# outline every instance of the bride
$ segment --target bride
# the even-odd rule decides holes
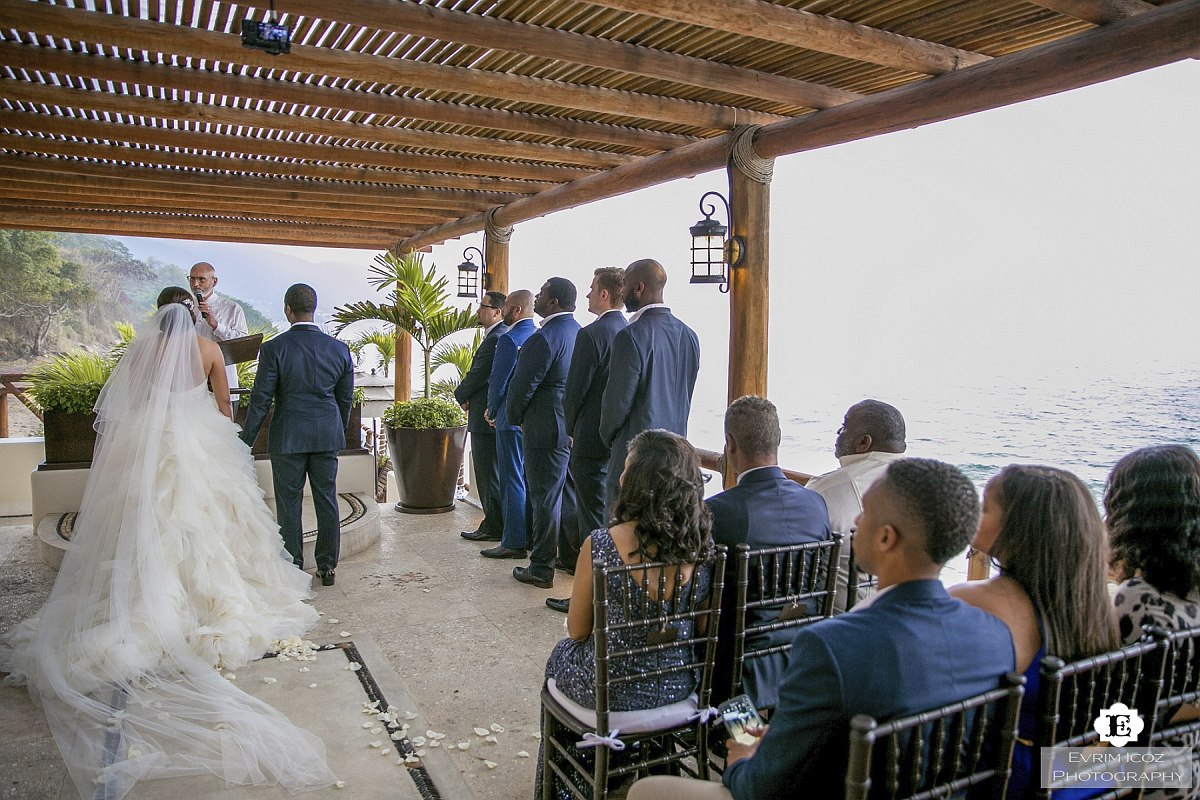
[[[120,798],[140,779],[212,773],[232,784],[281,784],[292,791],[332,785],[321,739],[292,725],[281,713],[238,689],[221,675],[261,656],[275,640],[305,633],[319,617],[303,600],[310,597],[309,577],[291,564],[256,481],[251,461],[231,419],[226,375],[219,347],[196,336],[191,293],[171,286],[159,294],[157,314],[140,329],[97,400],[97,446],[73,536],[49,598],[39,614],[0,639],[0,671],[11,673],[5,682],[27,683],[32,698],[42,706],[81,797]]]

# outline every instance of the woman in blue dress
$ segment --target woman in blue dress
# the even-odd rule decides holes
[[[610,528],[596,528],[580,547],[567,621],[568,636],[556,645],[546,665],[546,677],[556,691],[584,707],[595,708],[595,656],[593,634],[593,560],[608,566],[658,561],[672,566],[650,569],[645,581],[622,575],[608,586],[611,623],[625,622],[620,616],[632,608],[657,607],[708,595],[712,576],[707,564],[712,555],[711,518],[703,498],[704,487],[698,456],[686,439],[664,430],[649,430],[631,439]],[[609,711],[630,711],[650,709],[682,701],[696,690],[696,676],[682,666],[692,659],[685,646],[657,651],[652,662],[632,663],[629,658],[610,663],[611,677],[668,669],[675,664],[681,669],[651,678],[614,684],[609,695]],[[622,650],[645,645],[652,626],[614,631],[611,646]],[[568,797],[567,789],[556,782],[555,795]],[[677,572],[681,578],[678,598],[672,594]],[[535,798],[541,798],[541,773],[539,768]],[[693,632],[681,630],[679,640],[686,640]],[[659,585],[667,587],[665,596],[658,596]],[[661,585],[659,572],[667,572]],[[635,602],[624,602],[631,593]],[[590,753],[576,753],[587,760]]]
[[[988,580],[968,582],[951,588],[949,593],[1004,620],[1012,635],[1016,666],[1025,673],[1026,683],[1020,713],[1018,736],[1006,798],[1012,800],[1032,797],[1039,784],[1032,741],[1036,726],[1040,662],[1049,653],[1069,662],[1119,647],[1115,615],[1106,589],[1107,539],[1103,521],[1088,489],[1076,476],[1063,470],[1040,466],[1010,465],[994,476],[985,489],[979,529],[971,546],[989,555],[1000,568],[1000,574]],[[1103,789],[1066,789],[1053,792],[1055,800],[1086,798],[1100,794]]]

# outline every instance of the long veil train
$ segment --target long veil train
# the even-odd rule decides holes
[[[280,783],[294,792],[333,784],[321,740],[226,680],[214,666],[233,668],[261,656],[273,640],[303,633],[317,620],[316,611],[300,602],[309,596],[308,578],[285,559],[276,529],[235,426],[218,412],[205,384],[193,321],[185,305],[168,304],[140,329],[97,401],[98,442],[75,531],[49,599],[38,616],[19,625],[0,641],[0,667],[12,682],[27,682],[32,698],[42,706],[81,797],[120,800],[138,779],[214,773],[232,784]]]

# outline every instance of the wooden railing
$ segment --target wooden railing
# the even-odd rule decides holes
[[[12,395],[22,402],[38,419],[42,419],[41,413],[26,392],[29,387],[27,373],[9,373],[0,375],[0,439],[9,437],[9,413],[8,396]]]

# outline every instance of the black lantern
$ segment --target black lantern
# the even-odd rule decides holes
[[[485,261],[483,254],[478,248],[472,246],[467,248],[463,253],[464,261],[458,265],[458,297],[476,299],[480,297],[479,291],[481,267],[474,262],[471,257],[472,251],[478,254],[481,262]],[[484,283],[486,287],[486,266],[482,267]]]
[[[727,239],[727,227],[712,217],[717,207],[713,204],[704,202],[710,197],[716,197],[724,204],[727,220],[729,216],[728,202],[719,192],[709,191],[702,196],[699,206],[705,217],[690,228],[692,240],[691,251],[692,284],[718,284],[721,291],[728,292],[728,279],[727,268],[737,267],[742,263],[745,248],[743,238],[737,236]]]

